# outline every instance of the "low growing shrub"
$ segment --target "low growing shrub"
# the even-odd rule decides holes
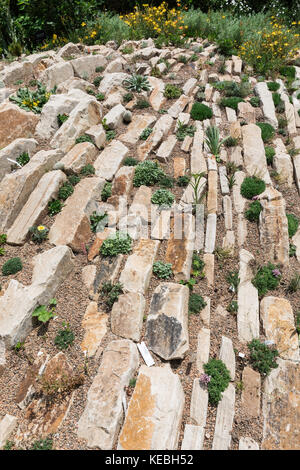
[[[279,355],[278,351],[269,347],[263,343],[258,339],[253,339],[248,345],[250,352],[250,358],[252,365],[254,369],[259,371],[263,375],[268,375],[272,368],[277,368],[278,364],[276,363],[276,359]]]
[[[249,207],[245,212],[245,218],[250,221],[253,222],[258,222],[259,220],[260,212],[262,211],[262,207],[260,202],[259,201],[255,201],[251,203]]]
[[[57,347],[61,350],[65,350],[69,348],[74,342],[75,336],[74,334],[70,329],[68,325],[63,325],[63,328],[58,331],[58,333],[55,338],[54,342]]]
[[[247,199],[251,199],[255,196],[256,196],[260,194],[264,191],[266,186],[264,181],[255,176],[251,176],[253,177],[245,177],[242,184],[240,189],[241,195]]]
[[[112,192],[112,183],[110,182],[105,182],[104,186],[101,193],[101,200],[105,202],[107,201],[107,199],[111,196]]]
[[[297,218],[294,214],[286,214],[288,222],[288,230],[289,236],[290,238],[294,236],[296,233],[298,228],[299,222]]]
[[[95,169],[92,164],[88,164],[86,165],[81,169],[80,174],[84,176],[88,176],[96,174],[95,173]]]
[[[189,303],[188,307],[190,315],[191,314],[198,314],[206,305],[206,303],[201,295],[194,293],[190,293],[189,299]]]
[[[225,364],[221,360],[217,359],[211,359],[203,366],[205,373],[211,378],[207,385],[209,398],[209,402],[213,405],[217,405],[222,397],[222,392],[224,392],[228,386],[230,382],[230,374]]]
[[[23,265],[21,259],[18,257],[14,257],[16,258],[12,258],[7,261],[6,261],[2,267],[2,274],[3,276],[7,276],[13,274],[15,274],[23,269]]]
[[[229,97],[227,98],[222,98],[220,101],[220,105],[223,107],[228,107],[234,109],[236,112],[238,109],[238,105],[240,102],[244,102],[244,100],[242,98],[238,97]]]
[[[193,120],[198,120],[202,121],[207,119],[211,119],[213,115],[211,108],[199,102],[195,102],[192,107],[190,114]]]
[[[263,142],[267,142],[271,140],[273,137],[275,133],[275,128],[274,130],[273,126],[268,123],[257,123],[257,126],[260,127],[261,131],[261,135]]]
[[[151,198],[151,202],[158,205],[162,208],[164,208],[171,207],[175,199],[175,197],[171,192],[164,189],[160,189],[156,191],[155,191]]]
[[[117,231],[115,235],[112,237],[105,239],[100,249],[100,253],[104,256],[115,256],[119,254],[126,254],[130,252],[132,248],[132,240],[129,234],[124,233]]]
[[[258,295],[261,296],[265,295],[269,290],[273,290],[277,288],[279,284],[281,277],[281,273],[278,268],[278,267],[274,265],[269,262],[268,264],[259,268],[255,276],[252,280],[252,284],[258,289]]]
[[[275,156],[275,149],[272,147],[266,146],[265,149],[265,154],[267,162],[268,165],[272,165],[274,156]]]
[[[167,263],[159,261],[153,263],[153,273],[160,279],[168,279],[172,277],[173,276],[172,265],[171,263]]]
[[[144,185],[148,186],[152,186],[158,183],[163,176],[165,176],[163,171],[157,162],[147,160],[140,163],[136,166],[135,173],[133,181],[133,186],[138,187]]]
[[[183,93],[182,89],[172,84],[167,84],[165,85],[164,96],[168,99],[178,99],[181,95]]]

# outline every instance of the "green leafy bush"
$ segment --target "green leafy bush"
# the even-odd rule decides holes
[[[163,176],[165,176],[163,171],[157,162],[147,160],[140,163],[136,166],[135,173],[133,181],[133,186],[138,187],[144,185],[148,186],[152,186],[158,183]]]
[[[267,86],[270,91],[275,92],[280,88],[280,84],[276,82],[267,82]]]
[[[280,94],[276,92],[273,92],[272,95],[273,102],[275,107],[276,107],[280,104],[281,100]]]
[[[136,104],[135,107],[135,108],[140,109],[144,109],[150,107],[150,103],[145,99],[138,99]]]
[[[189,303],[188,307],[190,315],[191,314],[197,314],[207,305],[202,296],[198,294],[194,293],[190,293],[189,299]]]
[[[99,93],[95,95],[95,96],[98,101],[104,101],[105,99],[105,95],[103,93]]]
[[[237,146],[238,142],[238,139],[230,136],[225,139],[224,138],[224,143],[225,147],[232,147]]]
[[[140,161],[132,157],[126,157],[123,162],[123,165],[126,166],[136,166],[139,162]]]
[[[192,271],[191,273],[193,277],[199,277],[204,278],[205,276],[203,269],[204,271],[205,262],[199,257],[197,253],[194,252],[193,254],[192,261]]]
[[[190,177],[186,175],[182,176],[179,176],[177,179],[177,185],[181,187],[187,187],[190,181]]]
[[[236,293],[238,289],[238,287],[240,280],[238,271],[232,271],[230,272],[229,272],[226,278],[227,281],[230,285],[230,290]]]
[[[252,280],[252,284],[258,289],[258,295],[261,296],[265,295],[269,290],[273,290],[277,288],[279,284],[281,278],[281,274],[277,266],[270,263],[259,268],[255,276]]]
[[[98,87],[103,79],[105,77],[101,76],[96,76],[93,81],[94,86]]]
[[[119,283],[113,284],[109,281],[103,283],[101,291],[105,298],[105,303],[108,309],[111,310],[111,307],[112,309],[114,303],[118,300],[119,296],[119,295],[123,293],[123,288],[122,284]]]
[[[209,401],[212,405],[217,405],[222,397],[222,392],[224,392],[228,386],[230,382],[230,374],[225,364],[221,360],[215,359],[211,359],[203,366],[205,373],[211,378],[207,386],[208,389]]]
[[[61,201],[53,199],[54,200],[49,201],[48,204],[48,214],[51,216],[53,216],[60,212],[62,208],[62,204]]]
[[[58,114],[57,116],[57,119],[59,127],[60,127],[64,124],[63,123],[67,121],[69,117],[66,113],[62,114]]]
[[[265,154],[267,162],[268,165],[272,165],[274,156],[275,156],[275,149],[272,147],[266,146],[265,149]]]
[[[198,120],[202,121],[207,119],[211,119],[213,115],[211,108],[210,108],[202,103],[198,102],[195,102],[192,107],[190,114],[193,120]]]
[[[75,175],[70,175],[68,178],[69,183],[73,185],[71,186],[76,186],[80,181],[81,180],[80,176],[73,174]]]
[[[253,222],[258,222],[259,220],[260,212],[262,211],[262,207],[260,202],[259,201],[255,201],[251,203],[249,207],[245,212],[245,218],[250,221]]]
[[[183,93],[182,89],[178,87],[175,85],[169,83],[165,85],[164,96],[168,99],[178,99],[181,95]]]
[[[255,176],[251,176],[253,177],[245,177],[242,184],[241,185],[240,191],[242,196],[248,199],[252,199],[253,197],[258,195],[265,191],[266,186],[264,181],[259,178]]]
[[[74,342],[75,336],[73,332],[72,332],[67,324],[63,328],[58,331],[58,333],[55,338],[54,342],[57,347],[61,350],[65,350],[69,348]]]
[[[129,92],[130,93],[126,93],[123,97],[124,104],[125,103],[127,103],[131,101],[134,97],[133,93]]]
[[[295,79],[296,75],[296,70],[294,66],[289,66],[285,65],[287,66],[282,66],[279,70],[281,75],[285,76],[286,77],[291,79]]]
[[[47,438],[34,441],[30,450],[52,450],[53,446],[53,440],[49,437],[47,437]]]
[[[189,126],[186,124],[181,123],[178,119],[178,121],[176,135],[176,136],[179,141],[183,141],[187,135],[193,137],[196,130],[197,129],[193,126]]]
[[[174,185],[174,178],[168,175],[165,175],[161,177],[159,181],[159,184],[161,188],[172,188]]]
[[[49,310],[48,310],[46,305],[41,305],[36,308],[32,314],[32,317],[37,317],[38,321],[39,321],[43,323],[47,323],[50,319],[54,317],[55,310],[56,304],[56,299],[52,299],[50,302],[49,306]]]
[[[117,231],[115,235],[104,240],[103,244],[101,245],[100,252],[103,256],[115,256],[119,254],[126,254],[130,252],[132,248],[132,240],[129,234],[124,233]]]
[[[81,169],[80,174],[84,176],[88,176],[96,174],[95,173],[95,169],[92,164],[88,164],[86,165]]]
[[[297,218],[294,214],[286,214],[288,222],[288,230],[289,236],[290,238],[294,236],[296,233],[298,228],[299,222]]]
[[[156,191],[155,191],[151,198],[151,202],[158,205],[163,208],[166,207],[171,207],[175,199],[175,196],[169,191],[164,189],[160,189]]]
[[[234,300],[233,299],[227,307],[227,311],[230,313],[236,313],[238,310],[238,302]]]
[[[16,159],[17,162],[22,166],[26,165],[30,160],[29,154],[27,152],[23,152],[23,153],[19,155]]]
[[[271,140],[273,137],[275,133],[275,128],[274,130],[273,126],[268,123],[257,123],[257,126],[260,127],[261,131],[261,135],[263,142],[267,142]]]
[[[172,265],[171,263],[167,263],[159,261],[153,263],[153,273],[160,279],[168,279],[172,277],[173,276]]]
[[[55,89],[54,89],[47,93],[46,87],[42,83],[38,82],[36,91],[29,90],[28,88],[19,88],[16,94],[9,97],[9,100],[14,102],[21,108],[27,111],[31,111],[36,114],[40,114],[44,105],[46,104],[52,94],[55,93]]]
[[[260,99],[257,97],[251,97],[249,103],[250,101],[250,104],[254,107],[259,107],[260,105]]]
[[[106,141],[110,141],[114,139],[116,135],[116,131],[114,130],[106,130]]]
[[[0,234],[0,246],[4,245],[6,243],[7,239],[7,235],[5,234]]]
[[[107,201],[107,199],[111,196],[112,192],[112,183],[110,182],[105,182],[104,186],[101,193],[101,200],[105,202]]]
[[[272,349],[257,339],[253,339],[248,345],[250,352],[250,358],[252,365],[254,369],[259,371],[262,375],[268,375],[273,367],[277,369],[278,365],[275,358],[279,356],[277,349]]]
[[[61,199],[65,201],[74,191],[74,189],[71,183],[69,182],[65,182],[60,188],[58,194],[59,199]]]
[[[21,259],[18,257],[14,257],[16,258],[12,258],[5,262],[3,266],[2,267],[2,272],[3,276],[12,275],[10,274],[15,274],[23,269],[23,265]]]
[[[227,98],[223,98],[220,100],[220,104],[222,107],[226,107],[234,109],[236,112],[238,109],[238,105],[240,102],[244,102],[244,100],[242,98],[238,97],[229,97]]]

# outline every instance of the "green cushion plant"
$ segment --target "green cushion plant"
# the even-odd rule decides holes
[[[2,272],[3,276],[7,276],[13,274],[15,274],[23,269],[23,265],[21,259],[18,257],[14,257],[5,262],[3,266],[2,267]]]
[[[273,367],[277,369],[278,365],[275,358],[279,356],[279,354],[277,350],[269,347],[258,339],[253,339],[248,345],[250,352],[250,360],[253,368],[258,371],[263,375],[268,375]]]
[[[195,102],[192,107],[190,114],[193,120],[198,120],[202,121],[207,119],[211,119],[213,115],[211,108],[199,102]]]
[[[261,296],[265,295],[269,290],[273,290],[277,288],[279,284],[281,277],[281,273],[278,268],[278,267],[269,262],[268,264],[259,268],[255,276],[252,280],[252,284],[258,289],[258,295]]]
[[[293,214],[286,214],[288,222],[288,230],[289,236],[290,238],[294,236],[296,233],[299,225],[299,221],[295,215]]]
[[[146,160],[147,161],[141,162],[137,165],[135,169],[135,173],[133,181],[133,186],[138,187],[144,185],[148,186],[152,186],[158,183],[163,176],[165,176],[164,172],[158,164],[157,162]]]
[[[115,256],[119,254],[126,254],[130,252],[132,248],[132,240],[129,234],[117,231],[114,236],[108,238],[104,240],[103,244],[101,245],[100,252],[103,256]]]
[[[252,177],[245,177],[241,185],[240,191],[242,196],[248,199],[252,199],[253,197],[258,195],[264,192],[266,187],[265,182],[259,178],[255,176],[250,176]]]
[[[211,378],[207,385],[209,398],[209,401],[211,404],[216,406],[222,398],[222,392],[224,392],[228,386],[230,382],[230,374],[225,364],[221,360],[217,359],[211,359],[203,366],[205,373]]]
[[[258,222],[259,220],[260,212],[262,211],[262,207],[260,202],[259,201],[255,201],[251,203],[249,207],[245,212],[245,218],[250,221],[253,222],[253,221]]]
[[[257,126],[260,127],[261,131],[261,135],[263,142],[267,142],[271,140],[275,134],[275,130],[272,125],[271,125],[268,123],[257,123]]]
[[[153,263],[153,273],[160,279],[168,279],[172,277],[173,276],[172,265],[171,263],[167,263],[159,261],[157,261]]]

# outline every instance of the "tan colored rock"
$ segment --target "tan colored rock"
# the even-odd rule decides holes
[[[183,112],[190,101],[192,99],[189,97],[184,95],[180,95],[182,96],[168,109],[168,114],[172,116],[173,118],[177,118],[180,113]]]
[[[210,331],[208,328],[202,327],[204,328],[201,328],[198,334],[197,341],[197,354],[196,363],[197,371],[200,373],[204,373],[203,365],[208,362],[209,358],[210,344]]]
[[[52,65],[44,70],[41,75],[41,81],[45,84],[48,89],[51,89],[68,79],[73,78],[74,74],[72,66],[69,62],[63,61]]]
[[[30,227],[35,226],[41,217],[47,207],[49,201],[57,196],[60,187],[67,179],[65,175],[62,171],[59,170],[55,171],[51,171],[47,173],[42,177],[34,190],[31,194],[11,227],[7,233],[7,243],[14,245],[21,245],[25,243]]]
[[[280,178],[280,182],[287,183],[288,187],[292,187],[294,181],[293,170],[293,166],[291,158],[287,151],[283,142],[281,139],[277,139],[272,142],[276,145],[275,150],[275,155],[273,160],[274,170],[278,173]]]
[[[176,136],[171,134],[162,143],[158,149],[156,153],[156,156],[158,160],[163,162],[165,163],[169,160],[173,150],[177,142],[177,140]]]
[[[145,308],[145,297],[140,293],[129,292],[119,296],[118,301],[114,303],[111,313],[111,329],[113,333],[124,338],[130,339],[139,343],[143,324],[143,319]]]
[[[177,449],[184,402],[184,393],[178,375],[174,374],[169,366],[161,367],[153,367],[141,366],[137,382],[131,399],[129,405],[125,421],[119,437],[118,446],[118,450],[173,450]]]
[[[249,367],[244,367],[242,377],[243,388],[241,398],[241,403],[243,414],[248,418],[258,418],[260,415],[260,400],[261,382],[261,378],[260,373],[255,371]]]
[[[289,265],[289,245],[288,224],[285,211],[285,201],[281,193],[272,187],[269,187],[258,197],[263,209],[260,214],[259,222],[260,242],[268,258],[268,260],[285,265]]]
[[[151,200],[152,192],[150,187],[144,186],[140,186],[137,191],[128,212],[129,215],[139,216],[144,222],[148,224],[151,220]]]
[[[194,137],[190,160],[191,164],[191,173],[198,173],[207,172],[207,166],[205,158],[203,151],[204,138],[204,134],[203,130],[200,129],[195,132]]]
[[[98,149],[102,149],[104,147],[106,140],[106,133],[101,123],[100,125],[95,125],[89,128],[85,133],[87,136],[91,137],[93,143]]]
[[[79,420],[77,433],[80,438],[86,439],[89,447],[98,448],[105,450],[111,450],[115,444],[122,423],[123,415],[123,407],[122,402],[126,395],[125,388],[137,370],[139,358],[136,346],[130,340],[117,340],[109,343],[103,354],[101,364],[90,388],[88,394],[85,409]]]
[[[278,128],[278,123],[275,110],[275,106],[273,101],[272,94],[269,90],[266,83],[264,82],[260,82],[255,85],[254,90],[255,92],[259,97],[262,104],[262,108],[264,116],[266,122],[270,124],[276,129]]]
[[[214,435],[212,447],[212,450],[229,450],[231,443],[231,435],[234,417],[235,407],[235,389],[234,384],[230,383],[227,388],[222,394],[222,398],[218,405]]]
[[[125,157],[128,156],[129,151],[127,147],[117,140],[113,140],[100,154],[94,163],[94,166],[96,171],[96,175],[107,180],[112,180],[114,176],[120,167]]]
[[[105,67],[107,64],[107,59],[103,55],[99,54],[89,54],[91,55],[86,55],[70,61],[70,65],[73,67],[75,76],[86,79],[95,73],[96,67]]]
[[[16,138],[30,138],[34,136],[35,128],[37,124],[39,119],[37,115],[31,112],[28,112],[9,102],[5,102],[0,105],[0,120],[1,124],[0,129],[0,136],[1,148],[5,147],[13,142]]]
[[[234,381],[235,379],[235,373],[236,367],[235,362],[235,355],[232,342],[231,339],[224,336],[222,336],[219,358],[226,366],[230,373],[231,380]]]
[[[25,166],[13,173],[6,175],[0,183],[0,205],[1,209],[0,216],[0,232],[6,232],[11,226],[23,207],[30,195],[37,185],[40,179],[48,170],[52,169],[54,164],[60,159],[62,155],[60,151],[56,150],[50,151],[41,151],[34,155]]]
[[[90,302],[85,312],[82,322],[82,326],[84,330],[84,336],[81,346],[82,351],[86,353],[88,357],[93,357],[96,353],[107,331],[108,315],[104,313],[99,312],[97,306],[97,302]]]
[[[205,277],[207,281],[208,287],[213,287],[214,285],[214,267],[215,261],[214,263],[215,257],[215,255],[210,253],[205,253],[203,256],[203,260],[205,263]]]
[[[209,171],[208,174],[208,186],[207,205],[207,209],[208,213],[217,213],[218,209],[218,175],[217,171]]]
[[[261,129],[255,124],[250,124],[248,125],[242,126],[242,130],[244,153],[244,158],[245,166],[246,170],[249,175],[254,175],[258,176],[265,181],[266,184],[271,184],[271,179],[267,167],[267,161],[266,163],[264,144],[261,137]]]
[[[299,432],[300,412],[299,402],[300,378],[300,363],[296,362],[278,359],[278,368],[273,369],[270,374],[266,377],[264,384],[263,397],[263,416],[264,420],[263,433],[263,439],[261,447],[262,450],[300,450]]]
[[[204,434],[204,428],[200,426],[190,425],[191,424],[186,424],[185,426],[184,435],[181,447],[181,450],[188,450],[186,451],[195,450],[202,450],[203,448]]]
[[[254,123],[254,125],[256,121],[255,114],[255,108],[253,108],[249,102],[241,102],[239,103],[238,104],[238,117],[243,120],[247,122],[247,124]]]
[[[98,255],[99,255],[99,251],[105,239],[115,234],[115,229],[108,227],[106,227],[103,231],[96,234],[96,238],[93,244],[89,250],[88,256],[88,260],[91,261]]]
[[[237,139],[241,138],[242,134],[242,129],[239,121],[237,121],[230,124],[230,136]]]
[[[295,324],[292,306],[288,300],[283,298],[269,296],[263,298],[260,305],[260,312],[263,323],[263,325],[267,339],[275,342],[276,348],[283,359],[298,360],[300,359],[299,354],[299,341],[295,332]]]
[[[135,171],[134,167],[132,167],[122,166],[117,172],[113,181],[112,190],[112,196],[116,196],[129,195],[132,189],[133,185],[133,179]],[[109,197],[108,202],[110,202],[110,198]]]
[[[199,426],[204,428],[206,424],[207,413],[208,403],[208,394],[207,387],[202,386],[198,377],[193,382],[193,386],[191,399],[190,414],[191,419]]]
[[[137,150],[137,158],[142,161],[146,159],[152,150],[156,149],[162,140],[168,133],[173,123],[173,118],[169,114],[165,114],[157,121],[153,128],[152,132],[145,142],[140,145]]]
[[[149,101],[152,107],[155,111],[159,111],[166,101],[166,99],[163,94],[164,92],[165,85],[163,81],[163,80],[162,80],[152,76],[148,77],[150,84],[153,88],[149,98]]]
[[[176,179],[180,176],[184,176],[185,174],[185,170],[186,166],[185,159],[182,157],[174,157],[173,161],[174,173],[174,178]]]
[[[76,186],[73,194],[68,199],[61,212],[56,216],[55,221],[49,232],[49,242],[55,245],[68,245],[75,251],[81,251],[92,235],[89,218],[93,211],[97,209],[96,201],[99,196],[104,185],[104,180],[97,177],[82,179]]]
[[[169,282],[167,283],[161,283],[154,291],[151,301],[149,313],[147,317],[146,332],[146,340],[148,348],[165,360],[182,359],[185,355],[189,348],[188,325],[188,304],[189,292],[188,287],[174,283]]]
[[[123,286],[124,292],[138,292],[144,295],[149,285],[152,272],[152,266],[156,256],[160,242],[156,240],[140,239],[138,243],[134,248],[133,253],[128,257],[123,270],[120,276],[120,282]]]
[[[245,198],[241,195],[240,190],[241,185],[246,175],[243,171],[236,171],[234,177],[235,175],[235,180],[236,184],[234,185],[232,190],[234,206],[235,211],[239,214],[244,213],[245,206],[246,202]]]
[[[249,437],[242,437],[239,441],[239,450],[259,450],[259,446],[258,443],[251,438]]]
[[[15,161],[21,154],[25,152],[29,154],[30,157],[33,154],[38,143],[35,139],[27,139],[17,138],[12,143],[0,150],[0,182],[6,173],[10,173],[12,164],[8,159]]]
[[[140,114],[133,117],[132,121],[128,127],[126,133],[121,134],[118,138],[123,142],[129,144],[136,144],[141,134],[144,129],[150,126],[154,123],[156,119],[153,115],[149,114]]]
[[[61,162],[64,166],[64,170],[68,173],[80,173],[83,167],[88,164],[92,164],[94,161],[98,152],[96,147],[92,143],[88,142],[83,142],[75,145],[64,157]]]
[[[0,449],[2,449],[5,444],[16,427],[17,425],[17,421],[18,421],[16,417],[8,414],[6,414],[0,423]]]
[[[96,276],[96,266],[94,265],[86,265],[82,270],[82,279],[83,283],[88,290],[89,292],[93,286]]]

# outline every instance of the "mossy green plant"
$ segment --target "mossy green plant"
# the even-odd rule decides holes
[[[251,203],[249,207],[245,212],[245,214],[244,214],[246,219],[252,222],[257,222],[259,221],[259,217],[262,210],[262,207],[260,202],[259,201],[255,201]]]
[[[192,107],[190,114],[192,119],[202,121],[207,119],[211,119],[213,115],[211,108],[199,102],[195,102]]]
[[[157,164],[159,163],[149,160],[145,160],[147,161],[141,162],[137,165],[135,169],[135,173],[133,181],[133,186],[138,187],[144,185],[148,186],[152,186],[158,183],[165,174],[161,167]]]
[[[269,347],[258,339],[253,339],[248,345],[250,352],[250,360],[253,368],[258,371],[263,375],[268,375],[272,368],[277,368],[278,366],[276,359],[279,355],[277,350]]]
[[[222,398],[222,394],[228,386],[230,382],[230,375],[229,371],[226,366],[221,360],[217,359],[211,359],[203,366],[205,373],[211,378],[207,385],[210,404],[216,406]]]
[[[286,214],[288,222],[288,230],[289,236],[290,238],[294,236],[296,233],[298,229],[299,224],[299,220],[297,218],[294,214]]]
[[[18,257],[14,257],[5,262],[2,267],[2,274],[3,276],[7,276],[13,274],[15,274],[23,269],[23,265],[21,259]]]
[[[258,295],[261,296],[265,295],[269,290],[275,290],[278,286],[280,282],[282,276],[280,271],[278,267],[269,262],[267,265],[258,268],[256,274],[252,280],[252,284],[256,287],[258,291]]]
[[[265,182],[259,178],[255,176],[250,176],[252,177],[245,177],[241,185],[240,191],[242,196],[246,198],[247,199],[251,199],[256,196],[264,192],[266,187]]]
[[[267,123],[257,123],[257,126],[260,127],[261,131],[261,135],[263,142],[268,142],[272,139],[275,134],[275,130],[271,124]]]
[[[103,244],[101,246],[100,250],[100,254],[104,256],[115,256],[119,254],[126,254],[130,252],[132,248],[132,240],[129,234],[117,231],[114,235],[104,240]]]

